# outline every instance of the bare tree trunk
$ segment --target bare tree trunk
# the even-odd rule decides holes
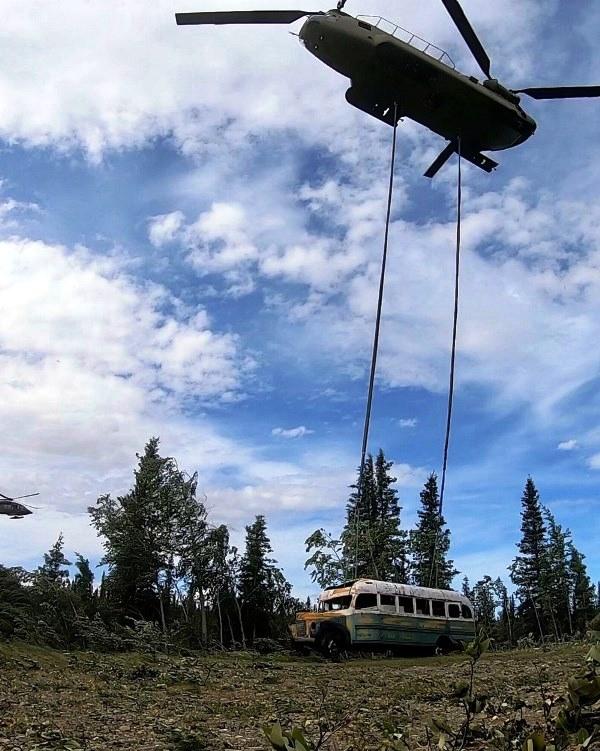
[[[539,616],[537,607],[535,602],[530,591],[529,594],[530,600],[533,606],[539,631],[542,644],[545,644],[544,636]]]
[[[558,629],[553,610],[552,605],[552,604],[548,598],[547,600],[547,604],[549,608],[551,617],[552,619],[555,635],[557,642],[560,640],[559,632]]]
[[[229,613],[227,613],[227,618],[231,639],[232,647],[234,646],[236,641]]]
[[[167,632],[166,622],[164,608],[163,598],[162,591],[159,587],[159,599],[160,611],[162,627],[164,644],[165,652],[168,653]]]
[[[246,649],[246,642],[243,624],[242,614],[238,599],[234,594],[234,602],[235,600],[239,620],[241,636],[242,645],[243,649]]]
[[[206,612],[205,600],[203,591],[201,587],[199,589],[199,594],[201,614],[201,636],[202,644],[206,647],[208,640],[208,634]]]
[[[571,606],[568,589],[566,592],[566,600],[567,610],[569,625],[569,632],[572,637],[573,634],[573,628],[571,610]]]
[[[509,643],[512,645],[513,644],[512,625],[508,600],[506,593],[504,595],[504,605],[507,621],[509,639]]]
[[[223,639],[223,625],[221,609],[220,597],[217,595],[217,608],[219,624],[219,631],[221,648],[224,648]]]

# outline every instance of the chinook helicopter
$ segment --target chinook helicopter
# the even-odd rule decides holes
[[[16,502],[19,500],[40,495],[37,491],[36,493],[29,494],[12,498],[0,493],[0,515],[8,515],[12,519],[20,519],[27,515],[33,514],[30,508],[35,508]]]
[[[431,179],[454,152],[488,173],[499,164],[481,152],[508,149],[523,143],[536,131],[536,123],[521,106],[521,93],[536,99],[558,99],[600,96],[600,86],[533,87],[511,90],[491,77],[490,59],[457,0],[441,0],[485,76],[484,81],[458,72],[447,53],[393,24],[384,30],[385,19],[349,15],[342,10],[346,0],[340,0],[336,9],[325,12],[313,12],[298,10],[224,11],[175,14],[177,25],[218,24],[290,24],[303,17],[307,17],[298,35],[308,51],[352,82],[345,95],[348,103],[387,124],[395,126],[404,116],[423,125],[449,142],[424,174]]]

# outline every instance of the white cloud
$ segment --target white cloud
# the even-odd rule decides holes
[[[227,402],[239,395],[242,382],[254,365],[240,352],[235,336],[212,331],[206,310],[197,309],[178,319],[161,311],[165,304],[175,302],[162,287],[139,285],[123,273],[114,260],[99,259],[88,252],[21,239],[0,242],[0,290],[3,312],[0,328],[0,416],[7,436],[0,460],[3,493],[41,491],[41,501],[54,508],[82,510],[100,491],[124,490],[135,454],[152,434],[161,435],[169,451],[177,450],[183,457],[200,463],[203,455],[212,468],[229,464],[234,453],[243,464],[248,454],[242,446],[238,451],[230,441],[217,433],[209,422],[198,418],[194,424],[183,417],[180,409],[191,400],[209,403]]]
[[[571,439],[561,442],[557,445],[557,449],[564,451],[570,451],[575,450],[578,446],[578,442],[574,439]]]
[[[220,272],[226,272],[236,275],[232,278],[237,281],[240,267],[256,259],[259,252],[249,237],[248,228],[250,220],[242,206],[235,203],[215,202],[208,211],[201,214],[195,223],[186,228],[184,242],[190,251],[188,257],[193,266],[202,274]]]
[[[21,405],[41,395],[58,405],[62,388],[79,411],[89,404],[120,397],[159,400],[171,395],[177,400],[184,398],[215,399],[240,388],[241,361],[236,338],[230,334],[218,334],[211,330],[209,317],[204,309],[198,309],[182,319],[161,313],[161,306],[175,302],[164,288],[150,285],[139,286],[122,273],[114,260],[95,257],[83,249],[73,251],[39,242],[17,239],[0,242],[0,292],[3,304],[3,318],[0,333],[1,356],[8,375],[3,381],[6,404],[14,403],[14,396]],[[79,385],[80,390],[66,386],[70,382]]]
[[[151,244],[157,248],[174,241],[177,237],[185,218],[181,211],[175,211],[167,214],[151,217],[148,224],[148,234]]]
[[[312,57],[287,34],[287,27],[251,27],[241,34],[238,28],[176,27],[173,13],[182,6],[170,0],[158,0],[150,5],[134,0],[125,6],[112,0],[98,5],[65,0],[59,8],[42,0],[27,0],[27,18],[36,18],[35,28],[25,22],[19,8],[7,6],[3,13],[4,49],[14,65],[3,67],[0,82],[5,99],[12,104],[0,113],[0,131],[9,138],[37,145],[55,145],[64,149],[81,145],[97,159],[106,148],[134,147],[173,132],[182,150],[215,152],[231,141],[242,143],[250,132],[298,130],[306,138],[337,148],[336,142],[353,142],[353,128],[366,122],[365,116],[349,107],[344,100],[345,80]],[[542,6],[539,2],[506,0],[493,5],[473,5],[469,10],[501,73],[527,72]],[[425,8],[416,0],[404,3],[400,23],[444,46],[450,45],[457,60],[471,71],[476,66],[442,7]],[[390,9],[382,1],[366,0],[360,11],[380,15]],[[237,7],[252,7],[250,0],[242,0]],[[82,33],[82,29],[94,29],[94,35]]]
[[[588,462],[588,467],[593,470],[600,470],[600,453],[597,453],[589,457]]]
[[[314,433],[314,431],[305,427],[306,426],[302,425],[297,427],[288,429],[277,427],[272,429],[272,435],[284,438],[290,439],[303,437]]]
[[[404,428],[415,428],[419,421],[415,418],[402,418],[398,420],[399,427]]]

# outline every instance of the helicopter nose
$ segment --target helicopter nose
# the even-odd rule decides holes
[[[304,23],[300,30],[299,35],[302,42],[307,49],[315,54],[319,51],[319,42],[323,41],[323,37],[320,20],[318,16],[310,16]]]

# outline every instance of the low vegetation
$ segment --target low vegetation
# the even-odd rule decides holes
[[[133,653],[107,655],[84,651],[69,653],[14,642],[0,646],[0,749],[14,751],[115,751],[122,748],[143,751],[204,751],[290,749],[297,751],[401,751],[424,749],[510,749],[542,751],[599,747],[599,723],[598,647],[584,644],[499,652],[487,651],[490,643],[481,638],[467,653],[454,656],[393,658],[357,656],[336,665],[317,657],[297,658],[284,653],[261,655],[253,651],[182,657]]]

